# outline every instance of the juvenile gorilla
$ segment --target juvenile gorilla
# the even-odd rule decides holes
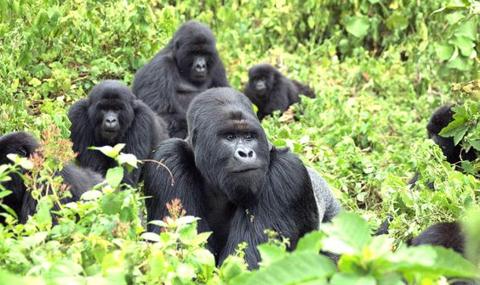
[[[37,202],[27,190],[20,175],[16,173],[10,173],[11,180],[2,183],[2,186],[13,192],[4,198],[2,203],[10,207],[17,215],[20,223],[25,223],[30,215],[33,215],[36,211]],[[67,203],[73,201],[78,201],[83,193],[91,189],[97,184],[103,181],[103,178],[98,174],[92,171],[78,167],[73,164],[68,164],[60,172],[65,184],[69,186],[72,197],[61,201],[63,203]],[[7,164],[12,162],[7,157],[8,154],[16,154],[23,157],[28,157],[32,155],[39,146],[38,142],[29,134],[22,132],[16,132],[0,137],[0,164]],[[0,222],[3,223],[4,221],[3,217],[0,217]]]
[[[476,159],[477,155],[473,149],[472,149],[467,152],[462,149],[461,144],[455,145],[452,137],[443,137],[439,135],[442,129],[446,127],[449,123],[453,121],[452,105],[444,105],[435,111],[432,116],[427,126],[428,137],[441,147],[442,151],[446,157],[448,162],[457,166],[461,160],[467,160],[472,161]]]
[[[294,248],[299,238],[308,232],[317,229],[319,222],[319,217],[311,182],[307,170],[299,159],[287,149],[279,149],[272,147],[268,142],[264,131],[252,110],[251,102],[242,94],[230,88],[215,88],[205,92],[193,100],[187,114],[188,128],[188,140],[171,139],[162,143],[155,154],[154,159],[163,162],[172,174],[172,178],[166,169],[155,164],[147,164],[145,178],[146,195],[153,197],[146,201],[148,221],[161,219],[168,215],[165,204],[176,198],[180,199],[187,214],[200,217],[199,231],[213,231],[213,235],[209,241],[209,246],[220,264],[234,251],[239,243],[245,242],[249,243],[245,255],[246,260],[251,268],[256,268],[260,259],[256,246],[268,240],[263,230],[271,229],[290,239],[290,249]],[[156,227],[150,226],[148,231],[159,231]]]
[[[147,106],[141,101],[137,99],[127,86],[118,81],[106,80],[94,87],[87,98],[77,102],[70,108],[68,116],[72,124],[70,130],[73,143],[73,150],[78,153],[77,160],[80,166],[87,167],[104,175],[108,169],[116,166],[115,161],[98,151],[87,149],[91,146],[113,146],[120,143],[127,144],[121,152],[134,154],[137,158],[141,160],[150,158],[153,150],[162,140],[168,138],[165,123]],[[123,182],[135,186],[139,180],[142,172],[140,167],[126,174]]]
[[[268,64],[258,64],[249,69],[249,81],[246,86],[244,91],[247,96],[258,108],[257,116],[260,120],[278,110],[282,112],[286,111],[291,105],[300,101],[300,93],[311,98],[315,97],[314,91],[309,87],[297,81],[289,79],[283,75],[275,68]]]
[[[442,137],[439,133],[453,121],[453,113],[452,109],[453,105],[449,104],[441,107],[434,111],[427,125],[427,130],[428,138],[432,139],[441,149],[448,162],[454,165],[457,170],[462,170],[460,163],[463,160],[473,161],[477,158],[477,154],[475,150],[471,149],[467,152],[463,150],[460,143],[455,146],[453,137]],[[417,172],[411,180],[407,183],[414,186],[421,175]],[[433,189],[434,187],[433,183],[429,183],[429,187]]]
[[[210,88],[230,86],[226,77],[224,65],[219,57],[213,33],[206,25],[195,21],[188,21],[179,28],[167,46],[156,55],[152,60],[136,73],[133,85],[133,92],[167,122],[170,137],[185,138],[187,133],[186,112],[191,101],[196,95]]]

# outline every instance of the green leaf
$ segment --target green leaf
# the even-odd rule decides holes
[[[480,151],[480,140],[473,140],[469,142],[474,149],[478,151]]]
[[[435,46],[435,50],[438,58],[443,61],[450,59],[453,54],[454,50],[454,47],[448,44],[441,44],[437,43]]]
[[[117,189],[122,181],[124,175],[124,171],[123,167],[119,166],[117,166],[117,167],[109,169],[108,170],[105,178],[108,184],[112,186],[112,188]]]
[[[372,276],[364,276],[346,273],[338,273],[333,276],[329,284],[332,285],[375,285],[377,284],[375,278]]]
[[[371,242],[370,227],[366,221],[356,214],[352,213],[342,212],[333,219],[331,224],[324,224],[324,230],[327,234],[327,238],[324,239],[323,244],[323,249],[337,254],[353,254],[358,253]]]
[[[408,20],[401,12],[397,11],[396,11],[393,13],[387,18],[386,23],[387,27],[391,30],[403,30],[407,28],[408,26]]]
[[[456,36],[449,42],[454,45],[459,49],[461,54],[466,57],[470,57],[474,50],[475,45],[474,41],[464,36]]]
[[[117,159],[118,163],[123,166],[125,166],[130,170],[133,168],[137,168],[138,161],[135,155],[131,154],[120,153],[120,154]]]
[[[355,16],[351,17],[346,20],[345,25],[347,32],[360,39],[366,36],[368,32],[369,28],[369,21],[367,17],[363,16]]]
[[[148,232],[144,232],[146,233],[141,234],[141,238],[148,241],[155,242],[159,242],[160,240],[160,236],[156,233]]]
[[[297,245],[296,250],[297,251],[307,251],[314,252],[318,253],[322,247],[322,239],[324,238],[325,234],[319,231],[315,231],[308,233],[300,239]]]
[[[262,244],[258,246],[257,247],[260,253],[261,259],[261,265],[263,266],[267,266],[285,257],[286,253],[285,249],[279,246],[272,244],[265,243],[267,244]]]
[[[118,144],[113,147],[106,145],[108,146],[96,147],[89,147],[89,149],[96,150],[100,151],[101,152],[105,155],[111,158],[115,159],[119,156],[120,152],[125,146],[125,144]]]
[[[336,270],[335,266],[331,260],[326,257],[316,253],[301,251],[303,252],[294,252],[288,255],[284,258],[272,264],[268,267],[262,268],[254,272],[245,279],[241,278],[232,280],[231,285],[240,284],[245,285],[272,284],[282,285],[285,284],[298,284],[304,282],[315,280],[319,282],[325,282],[327,278],[333,274]]]
[[[87,201],[91,201],[99,199],[103,194],[103,192],[98,190],[91,190],[86,192],[81,195],[81,199]]]

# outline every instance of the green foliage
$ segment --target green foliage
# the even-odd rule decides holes
[[[0,3],[0,133],[26,129],[43,137],[46,144],[43,156],[28,160],[12,157],[12,164],[0,167],[0,181],[5,181],[10,173],[24,168],[31,169],[31,175],[23,176],[30,192],[39,200],[38,213],[24,225],[17,224],[11,210],[7,209],[7,225],[0,228],[0,284],[254,284],[434,284],[445,281],[445,277],[478,277],[479,246],[479,212],[471,212],[465,220],[469,263],[451,251],[430,247],[406,248],[403,243],[431,223],[461,217],[466,209],[479,203],[478,163],[461,162],[466,174],[456,171],[445,160],[440,149],[426,138],[425,126],[432,111],[442,103],[459,101],[454,120],[442,133],[455,139],[463,148],[480,150],[479,110],[480,84],[478,80],[479,0],[431,1],[384,0],[194,1],[114,0],[102,1],[6,0]],[[58,223],[54,225],[51,210],[67,192],[53,173],[73,157],[66,139],[69,135],[68,106],[85,95],[101,79],[119,79],[131,84],[134,73],[160,49],[164,46],[180,23],[195,18],[212,26],[232,86],[240,90],[247,79],[247,69],[253,64],[265,61],[273,64],[290,77],[308,83],[316,90],[317,99],[306,98],[292,109],[293,116],[267,118],[262,123],[274,145],[289,147],[327,179],[347,211],[358,213],[339,216],[333,223],[305,236],[293,253],[285,252],[285,243],[274,240],[259,247],[264,261],[258,271],[248,272],[242,258],[244,245],[219,268],[215,268],[213,257],[205,248],[206,234],[196,235],[196,218],[184,215],[178,202],[172,204],[172,219],[154,222],[165,229],[160,234],[144,233],[145,226],[140,218],[144,212],[142,188],[133,189],[120,184],[124,174],[121,167],[134,168],[139,162],[132,155],[121,153],[122,146],[96,149],[115,159],[120,166],[108,172],[105,183],[84,194],[81,202],[64,205],[54,213]],[[389,237],[372,237],[369,230],[389,214],[394,215]],[[320,249],[342,254],[337,270],[327,258],[317,254]],[[421,178],[414,190],[408,187],[407,182],[418,170]],[[0,188],[0,199],[11,192]],[[51,195],[45,195],[43,185],[47,185]],[[51,126],[59,127],[52,136]],[[436,191],[427,188],[432,182]]]

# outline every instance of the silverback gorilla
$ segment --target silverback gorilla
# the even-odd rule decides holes
[[[318,212],[308,172],[301,161],[287,149],[278,149],[269,145],[264,131],[252,110],[251,102],[242,94],[230,88],[214,88],[206,91],[192,101],[187,114],[188,136],[187,140],[171,139],[162,143],[155,153],[154,159],[163,162],[173,175],[172,178],[167,170],[152,163],[146,164],[145,183],[146,195],[153,197],[146,201],[148,220],[158,220],[168,215],[165,204],[176,198],[180,199],[187,214],[200,217],[199,231],[213,231],[212,236],[209,241],[209,247],[215,255],[220,265],[228,255],[233,253],[240,242],[248,242],[245,257],[250,268],[257,268],[260,257],[255,246],[267,240],[265,229],[271,229],[290,239],[290,248],[294,248],[299,238],[308,232],[317,229],[319,222]],[[149,231],[160,231],[154,226],[149,226]]]
[[[16,173],[10,173],[11,180],[0,184],[13,193],[3,198],[2,203],[11,208],[16,214],[20,223],[25,223],[30,215],[33,215],[36,211],[37,202],[28,192],[20,175]],[[60,172],[65,184],[68,184],[72,197],[67,199],[63,199],[61,203],[66,203],[72,201],[78,201],[83,193],[91,189],[97,184],[103,181],[103,178],[98,174],[92,171],[78,167],[73,164],[67,164]],[[0,137],[0,165],[11,163],[7,156],[9,154],[16,154],[23,157],[28,157],[32,155],[39,146],[38,142],[30,135],[24,132],[16,132]],[[0,217],[0,222],[3,223],[4,221],[3,217]]]
[[[257,115],[260,120],[278,110],[282,112],[286,111],[289,107],[291,105],[300,101],[300,94],[303,94],[308,97],[313,98],[315,97],[314,91],[309,87],[297,81],[289,79],[283,75],[274,67],[268,64],[258,64],[249,69],[249,81],[246,86],[244,91],[246,96],[258,107]]]
[[[122,152],[134,154],[140,160],[151,158],[152,151],[160,142],[168,137],[165,124],[152,110],[141,101],[136,98],[129,88],[119,81],[107,80],[100,83],[92,89],[87,99],[80,100],[71,107],[68,114],[71,124],[71,137],[73,144],[73,149],[77,154],[77,160],[80,166],[87,167],[104,175],[108,169],[116,166],[114,160],[97,151],[87,149],[91,146],[103,146],[108,145],[113,146],[120,143],[127,144]],[[139,181],[141,174],[141,167],[126,174],[123,182],[134,185]]]
[[[186,121],[186,112],[191,101],[196,95],[210,88],[229,86],[223,64],[219,57],[216,47],[215,38],[211,30],[205,25],[196,21],[188,21],[179,28],[167,46],[156,55],[152,60],[136,73],[132,88],[134,93],[163,118],[167,122],[170,137],[185,138],[187,130]]]

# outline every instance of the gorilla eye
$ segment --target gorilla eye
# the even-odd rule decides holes
[[[246,140],[252,140],[256,138],[255,134],[253,133],[247,133],[244,138]]]
[[[235,139],[235,135],[231,133],[225,135],[225,139],[229,140],[230,141],[234,140]]]

